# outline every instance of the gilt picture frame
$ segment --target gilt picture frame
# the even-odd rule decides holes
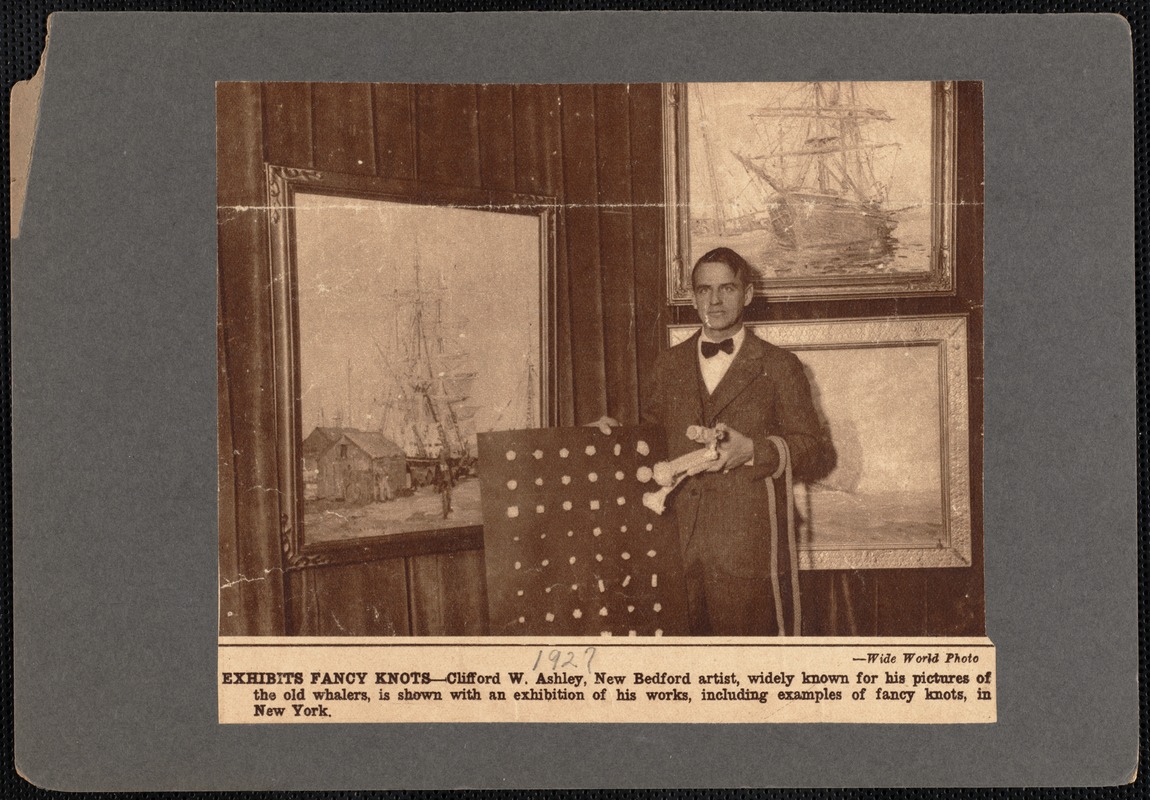
[[[870,297],[953,295],[955,288],[956,127],[959,123],[953,81],[915,82],[711,83],[676,83],[663,85],[665,214],[668,301],[673,305],[690,305],[690,269],[704,252],[723,245],[742,253],[757,271],[756,294],[781,301],[822,300]]]
[[[794,353],[803,364],[820,420],[836,451],[835,467],[813,484],[795,484],[795,505],[801,569],[834,570],[969,567],[972,563],[972,493],[971,454],[972,440],[969,402],[967,321],[964,315],[869,319],[846,319],[748,323],[747,328],[760,338]],[[698,326],[674,325],[668,331],[671,346],[687,339]]]
[[[266,165],[278,470],[282,548],[289,568],[355,562],[396,552],[465,550],[482,541],[475,434],[487,430],[544,427],[554,422],[552,315],[556,204],[551,199],[516,193],[415,188],[400,180]]]

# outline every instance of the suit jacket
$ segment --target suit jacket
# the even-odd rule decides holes
[[[770,569],[768,505],[765,482],[779,466],[779,452],[768,436],[781,436],[789,446],[794,474],[799,477],[817,468],[823,448],[820,425],[802,364],[794,354],[761,340],[748,330],[741,348],[713,394],[708,395],[698,367],[698,334],[661,354],[656,363],[653,383],[643,420],[665,426],[670,459],[700,447],[685,437],[687,427],[694,424],[712,426],[719,421],[748,437],[754,442],[754,465],[738,467],[727,473],[706,473],[688,479],[673,492],[670,503],[678,522],[681,545],[687,565],[697,562],[738,577],[764,577]],[[779,508],[785,512],[785,501],[780,496]],[[782,557],[779,571],[789,562]]]

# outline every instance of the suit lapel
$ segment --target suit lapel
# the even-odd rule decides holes
[[[760,340],[748,329],[742,345],[723,378],[713,392],[705,402],[706,422],[710,423],[763,372],[761,361],[763,349]]]
[[[698,363],[698,339],[700,335],[697,331],[684,345],[671,351],[677,360],[669,372],[673,383],[666,387],[666,391],[675,399],[675,404],[681,407],[689,404],[694,410],[693,417],[702,421],[702,404],[699,387],[701,381]]]

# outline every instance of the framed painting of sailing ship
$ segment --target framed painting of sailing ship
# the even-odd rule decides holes
[[[834,468],[816,481],[795,484],[795,502],[801,566],[805,569],[849,569],[971,566],[972,539],[967,325],[965,316],[927,316],[869,320],[853,319],[751,323],[747,327],[763,339],[793,352],[803,364],[824,431],[835,448]],[[672,345],[688,338],[698,326],[671,326],[669,338]]]
[[[697,258],[715,247],[728,246],[745,256],[758,273],[755,293],[779,300],[833,299],[866,296],[943,295],[954,293],[954,205],[956,182],[955,94],[952,82],[816,82],[812,83],[679,83],[664,86],[664,158],[669,301],[683,306],[691,302],[690,271]]]
[[[549,380],[551,295],[554,236],[554,204],[540,197],[453,189],[441,195],[405,190],[403,183],[361,176],[310,171],[266,166],[271,250],[280,490],[284,499],[283,546],[290,564],[322,564],[363,557],[364,550],[419,549],[421,541],[448,550],[453,540],[465,548],[482,533],[476,435],[484,431],[544,427],[552,421],[552,393]]]

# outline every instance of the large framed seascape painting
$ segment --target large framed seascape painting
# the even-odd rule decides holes
[[[542,427],[551,424],[550,327],[555,206],[543,197],[485,192],[415,193],[400,184],[362,176],[266,166],[267,179],[280,489],[283,499],[282,540],[288,562],[296,566],[362,559],[366,550],[459,546],[481,537],[477,434],[487,431]]]
[[[690,269],[699,257],[715,247],[727,246],[743,254],[757,271],[756,293],[780,300],[824,299],[902,295],[946,295],[955,292],[954,221],[956,190],[956,108],[953,82],[690,83],[667,84],[664,89],[664,165],[668,198],[666,220],[669,301],[677,305],[691,304]]]
[[[803,364],[824,432],[835,448],[834,468],[817,480],[795,484],[795,505],[801,566],[806,569],[849,569],[971,566],[972,553],[970,424],[966,317],[954,315],[874,319],[847,319],[751,323],[747,327],[761,338],[794,353]],[[669,329],[672,346],[688,338],[698,326],[681,325]]]

